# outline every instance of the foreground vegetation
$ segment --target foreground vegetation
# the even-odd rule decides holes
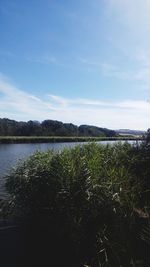
[[[94,143],[82,146],[78,146],[70,150],[65,150],[60,153],[54,153],[52,150],[45,153],[38,152],[25,161],[21,163],[11,172],[7,178],[6,187],[10,195],[7,205],[4,205],[3,211],[7,217],[12,216],[26,227],[26,236],[27,248],[26,259],[30,257],[31,266],[60,266],[73,267],[86,266],[90,267],[111,266],[117,267],[121,266],[125,267],[132,266],[150,266],[150,181],[150,149],[148,142],[137,146],[132,146],[127,143],[123,144],[110,145],[104,146]]]

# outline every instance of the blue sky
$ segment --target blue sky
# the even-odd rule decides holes
[[[77,124],[90,124],[115,129],[123,128],[146,129],[150,127],[150,6],[150,0],[78,0],[74,1],[64,0],[0,0],[0,116],[18,120],[35,120],[54,119]]]

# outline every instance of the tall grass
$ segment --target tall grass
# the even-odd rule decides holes
[[[150,169],[150,149],[144,145],[136,146],[131,146],[129,143],[103,146],[95,143],[82,146],[78,146],[72,149],[66,149],[60,153],[49,151],[44,153],[38,152],[25,161],[21,163],[8,175],[7,180],[6,187],[10,195],[9,205],[7,207],[12,215],[19,220],[28,222],[28,245],[31,245],[30,250],[34,262],[41,262],[41,266],[47,266],[45,262],[49,262],[50,266],[84,266],[96,267],[105,266],[149,266],[150,262],[149,251],[149,243],[144,241],[143,234],[143,229],[147,229],[149,218],[150,197],[149,193]]]

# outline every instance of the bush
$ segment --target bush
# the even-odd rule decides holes
[[[7,178],[6,186],[10,196],[10,208],[12,215],[28,224],[28,245],[33,259],[43,266],[47,266],[47,262],[53,266],[89,266],[93,267],[104,266],[147,266],[134,264],[142,260],[142,264],[146,264],[150,260],[149,255],[143,252],[142,246],[144,246],[144,250],[148,249],[146,244],[138,237],[142,228],[147,224],[147,219],[139,218],[140,210],[144,213],[145,205],[149,205],[149,199],[143,195],[143,190],[148,182],[149,169],[148,164],[150,157],[149,151],[143,146],[138,147],[132,146],[127,143],[123,144],[111,145],[104,146],[93,143],[82,147],[78,146],[70,150],[65,150],[60,153],[55,153],[51,151],[44,153],[38,152],[32,156],[26,161],[18,165],[16,169],[11,172]]]

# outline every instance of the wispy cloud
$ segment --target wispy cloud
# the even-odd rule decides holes
[[[127,100],[116,102],[107,102],[99,100],[82,98],[78,98],[74,99],[66,98],[52,94],[50,94],[48,99],[47,95],[43,96],[42,98],[23,91],[12,85],[6,78],[1,75],[0,78],[0,117],[7,117],[19,120],[27,120],[31,119],[35,120],[54,119],[60,120],[66,122],[71,122],[77,124],[90,124],[105,127],[114,128],[122,128],[147,129],[149,126],[150,106],[150,102],[141,100],[137,101],[133,100]]]
[[[56,57],[49,55],[51,56],[47,55],[43,55],[45,56],[37,57],[26,57],[26,60],[33,63],[46,64],[46,65],[53,64],[58,66],[62,66],[63,64],[59,62],[56,58]]]
[[[121,80],[132,81],[138,81],[143,83],[143,86],[148,86],[146,85],[150,86],[150,51],[140,50],[138,51],[140,52],[135,53],[135,60],[140,62],[138,63],[141,63],[131,70],[122,70],[122,68],[113,64],[108,63],[104,62],[96,62],[88,60],[89,59],[81,58],[79,59],[80,63],[84,65],[85,66],[90,66],[90,68],[94,71],[96,71],[102,74],[103,76],[110,77]],[[148,90],[149,87],[147,87]]]
[[[29,118],[32,116],[40,117],[41,112],[43,113],[42,114],[46,116],[47,112],[48,109],[53,111],[53,109],[49,103],[43,101],[39,98],[31,94],[29,94],[17,88],[11,84],[10,83],[4,76],[0,75],[0,94],[1,92],[0,99],[0,110],[1,116],[11,116],[11,113],[15,114],[16,117]]]
[[[148,66],[149,68],[150,64],[150,50],[148,49],[144,49],[140,48],[142,49],[136,49],[135,53],[135,57],[139,63],[140,63],[144,66]]]
[[[24,59],[28,61],[28,62],[35,63],[45,65],[52,65],[58,67],[66,68],[71,70],[84,71],[88,72],[98,70],[98,68],[100,68],[104,70],[111,68],[111,64],[109,67],[109,64],[105,63],[100,64],[95,62],[89,62],[86,60],[82,58],[76,59],[71,58],[67,58],[62,60],[57,58],[54,56],[45,54],[37,57],[30,57],[28,56]]]
[[[62,67],[69,68],[72,66],[68,64],[63,62],[62,61],[57,59],[55,56],[47,54],[42,55],[37,57],[30,57],[28,56],[24,59],[32,63],[36,63],[44,65],[53,65],[58,67]]]
[[[146,84],[150,86],[150,67],[146,68],[142,68],[135,74],[134,79],[136,79],[138,81],[144,82]]]
[[[79,62],[81,62],[83,64],[91,66],[98,68],[100,68],[104,70],[113,70],[117,68],[113,65],[109,63],[104,62],[100,62],[92,61],[88,59],[83,58],[79,58]]]
[[[122,68],[121,67],[105,63],[101,63],[91,62],[84,60],[83,63],[84,64],[90,65],[93,71],[95,70],[99,72],[102,75],[109,78],[109,77],[113,78],[117,80],[121,80],[133,82],[140,82],[140,84],[139,85],[143,87],[141,88],[146,88],[146,90],[150,90],[150,61],[148,61],[148,57],[147,59],[144,53],[143,54],[139,55],[138,60],[142,61],[141,62],[141,65],[131,70],[122,70]]]
[[[97,106],[110,106],[110,103],[109,103],[102,101],[95,100],[83,98],[72,99],[60,97],[61,96],[51,95],[52,94],[48,95],[55,104],[57,104],[61,105],[65,107],[72,106],[94,106],[92,107]]]
[[[125,70],[120,70],[122,69],[118,67],[114,64],[112,64],[105,62],[99,62],[91,61],[87,59],[83,58],[80,58],[79,61],[86,66],[89,66],[94,70],[101,72],[101,74],[107,77],[112,77],[123,80],[132,80],[134,76],[134,74],[130,72]]]
[[[122,61],[126,61],[127,70],[122,70],[121,66],[117,68],[117,71],[113,71],[110,74],[117,78],[121,78],[134,81],[140,81],[143,86],[150,85],[150,51],[149,47],[150,39],[150,21],[149,17],[150,11],[150,1],[148,0],[143,1],[139,0],[127,0],[123,1],[117,0],[105,0],[107,18],[110,23],[112,22],[113,30],[110,25],[111,30],[109,33],[109,40],[112,45],[118,49],[119,53],[122,52]]]
[[[79,105],[85,106],[102,107],[118,109],[141,110],[150,112],[150,103],[147,99],[147,101],[139,100],[126,100],[118,102],[110,101],[108,102],[96,100],[79,98],[77,99],[61,98],[63,97],[52,95],[48,95],[57,103],[55,104],[59,103],[58,104],[66,107],[72,105],[78,106]]]
[[[116,0],[108,0],[107,3],[109,3],[109,7],[111,11],[115,15],[116,15],[115,19],[119,21],[129,28],[135,33],[133,34],[137,34],[138,36],[142,34],[142,35],[149,31],[150,31],[150,22],[149,18],[150,8],[150,1],[148,0],[143,1],[139,0],[128,0],[124,1]]]

